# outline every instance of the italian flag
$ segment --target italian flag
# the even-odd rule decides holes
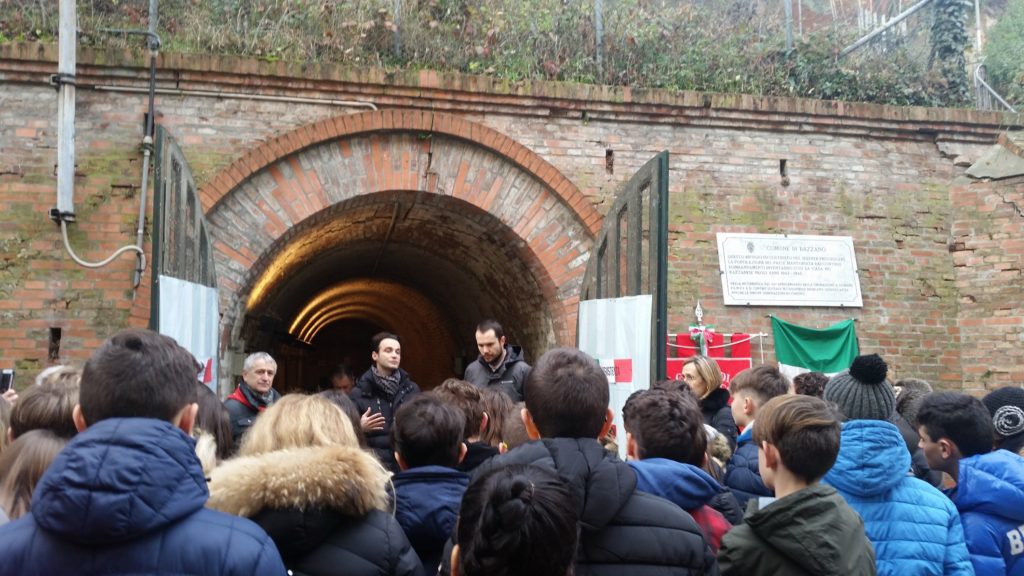
[[[813,329],[789,323],[772,316],[771,320],[774,338],[776,356],[780,371],[790,380],[797,375],[805,372],[818,371],[830,376],[848,369],[859,352],[853,320],[847,320],[823,329]]]

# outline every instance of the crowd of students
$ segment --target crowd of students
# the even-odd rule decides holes
[[[576,349],[552,349],[539,358],[522,385],[523,402],[515,403],[504,392],[450,378],[427,393],[411,393],[388,419],[387,445],[359,402],[363,391],[275,395],[269,387],[247,402],[263,403],[240,437],[233,437],[231,412],[197,379],[195,358],[169,338],[143,330],[125,330],[104,343],[80,370],[66,366],[47,370],[12,403],[0,400],[0,574],[137,574],[586,575],[736,574],[741,575],[1024,575],[1024,388],[996,388],[981,399],[954,392],[933,392],[924,380],[890,380],[883,357],[862,355],[838,375],[804,374],[791,383],[773,365],[759,365],[736,375],[727,391],[712,358],[687,359],[683,381],[664,381],[630,395],[622,411],[626,442],[622,461],[609,434],[613,419],[606,376],[594,360]]]

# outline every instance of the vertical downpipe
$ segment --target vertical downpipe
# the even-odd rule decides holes
[[[75,77],[76,65],[77,21],[76,0],[60,0],[59,13],[59,51],[57,84],[58,88],[58,119],[57,134],[58,146],[57,169],[57,208],[54,217],[58,222],[74,220],[75,129],[76,99]]]

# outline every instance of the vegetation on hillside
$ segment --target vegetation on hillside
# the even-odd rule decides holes
[[[484,0],[160,0],[159,30],[165,51],[219,53],[250,56],[271,60],[323,61],[349,65],[440,70],[492,75],[512,81],[540,79],[672,89],[805,97],[908,105],[957,106],[966,104],[962,22],[942,25],[940,9],[915,25],[924,35],[894,34],[844,59],[837,59],[838,52],[864,32],[843,19],[811,26],[813,9],[827,10],[828,2],[805,0],[809,26],[788,51],[781,2],[760,0]],[[142,39],[100,32],[105,28],[145,28],[148,16],[147,0],[78,0],[81,43],[96,46],[142,46]],[[0,2],[0,40],[53,41],[57,27],[57,2]],[[927,45],[929,22],[949,41],[938,47]],[[942,0],[936,3],[958,8],[962,2]],[[993,77],[1002,68],[990,57]],[[952,11],[953,18],[964,18],[961,7]]]
[[[1020,107],[1024,107],[1024,0],[1009,0],[1004,16],[989,31],[985,52],[985,64],[991,81],[995,88],[1004,98]]]

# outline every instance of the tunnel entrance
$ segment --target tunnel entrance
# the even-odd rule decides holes
[[[201,192],[215,248],[222,316],[222,391],[232,387],[247,353],[266,350],[279,359],[278,389],[316,391],[339,362],[348,362],[358,374],[370,367],[370,337],[382,329],[402,337],[402,366],[426,390],[448,377],[461,375],[466,364],[476,358],[474,327],[481,318],[495,318],[504,325],[510,343],[522,345],[529,362],[554,345],[573,345],[580,283],[600,217],[571,183],[538,156],[493,130],[442,114],[369,112],[300,129],[250,152]]]
[[[431,388],[452,375],[461,375],[465,363],[475,358],[474,327],[481,318],[494,317],[504,324],[510,341],[524,346],[528,353],[553,346],[555,339],[551,308],[514,238],[500,222],[464,202],[444,196],[397,192],[383,193],[339,203],[294,228],[290,238],[273,252],[261,282],[243,321],[242,336],[248,348],[268,350],[279,359],[281,388],[310,390],[325,382],[336,363],[346,361],[361,374],[371,364],[369,340],[377,331],[391,331],[402,337],[402,365],[423,388]]]

